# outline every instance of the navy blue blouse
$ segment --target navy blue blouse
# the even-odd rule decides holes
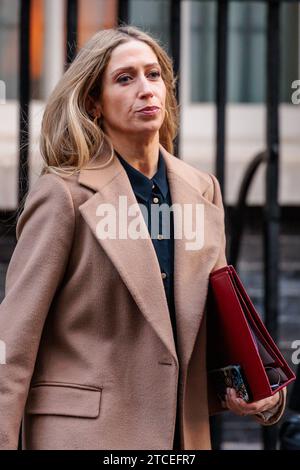
[[[174,288],[173,284],[174,268],[174,231],[173,212],[168,210],[172,204],[164,159],[160,151],[159,155],[157,171],[154,176],[150,179],[131,165],[120,155],[115,152],[126,171],[135,195],[143,214],[158,259],[170,314],[174,337],[176,344],[176,324],[174,300]]]

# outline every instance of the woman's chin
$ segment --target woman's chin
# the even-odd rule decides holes
[[[135,126],[130,130],[128,131],[131,133],[146,133],[144,134],[151,133],[158,133],[161,127],[161,123],[155,122],[151,121],[153,122],[143,123],[142,124],[142,125]]]

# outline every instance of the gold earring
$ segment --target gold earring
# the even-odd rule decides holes
[[[96,126],[98,125],[98,120],[100,117],[101,116],[97,115],[95,116],[93,121]]]

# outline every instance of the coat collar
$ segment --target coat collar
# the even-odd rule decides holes
[[[221,211],[204,196],[210,185],[209,181],[192,167],[173,156],[160,146],[161,153],[165,161],[171,196],[172,204],[185,205],[203,204],[204,210],[204,246],[197,250],[186,250],[186,238],[174,238],[174,294],[178,340],[178,351],[176,351],[171,322],[158,260],[142,214],[140,213],[142,227],[146,238],[133,239],[109,238],[104,239],[97,236],[97,225],[99,221],[96,209],[102,204],[114,204],[118,221],[120,215],[117,201],[119,195],[127,196],[127,207],[137,202],[128,177],[119,159],[115,156],[102,169],[94,169],[88,166],[80,171],[78,183],[95,191],[88,200],[79,206],[81,214],[102,247],[113,263],[142,313],[161,339],[178,364],[179,360],[182,366],[187,366],[192,354],[205,306],[209,273],[212,269],[221,243],[222,223]],[[174,217],[174,227],[181,223],[175,212]]]

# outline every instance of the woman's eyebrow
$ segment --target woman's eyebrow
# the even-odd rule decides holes
[[[125,66],[115,69],[110,75],[112,76],[121,71],[134,71],[135,69],[135,67],[133,66]],[[144,65],[144,68],[146,68],[154,66],[161,66],[156,62],[152,63],[149,63]]]

